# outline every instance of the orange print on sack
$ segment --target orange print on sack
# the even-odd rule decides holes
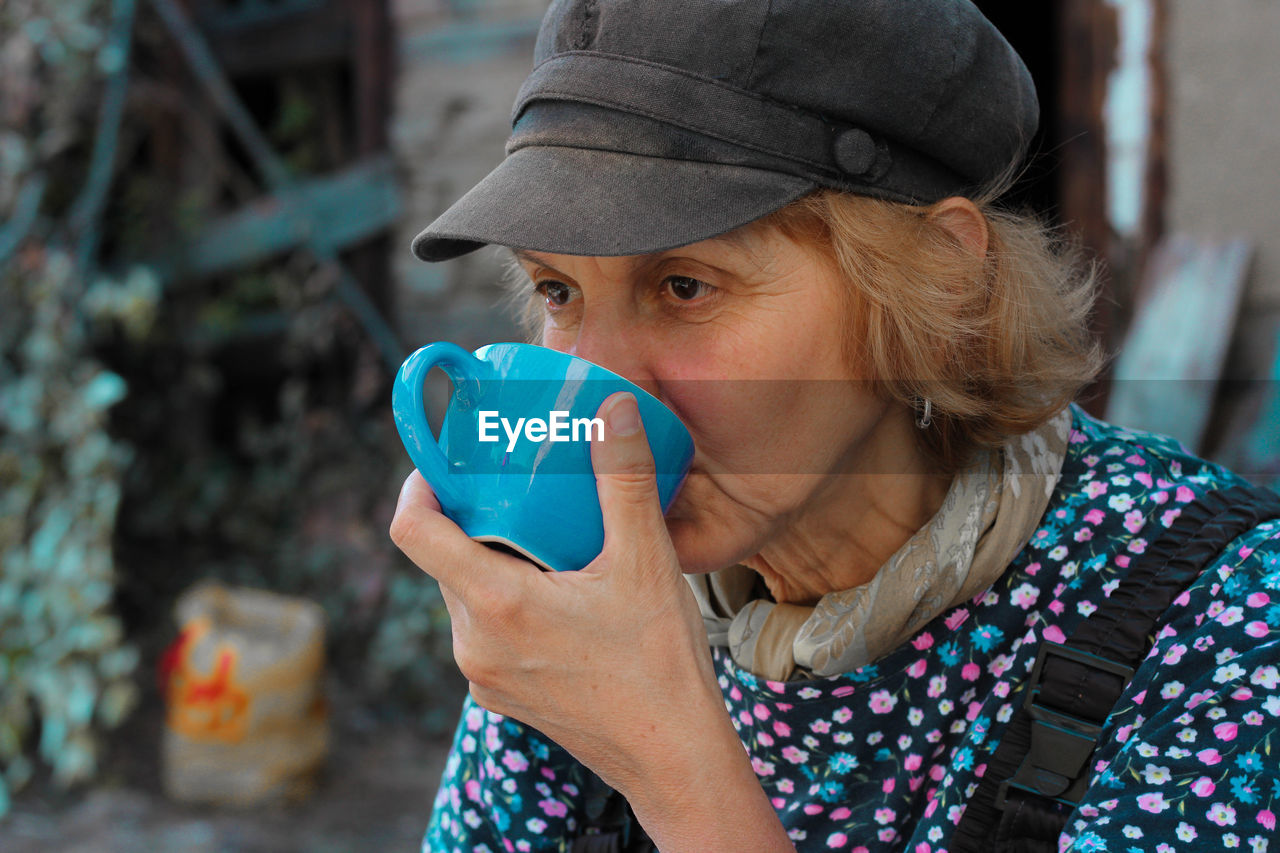
[[[243,740],[247,727],[249,698],[247,692],[235,682],[234,677],[238,656],[237,650],[225,644],[219,644],[212,673],[206,674],[196,672],[190,662],[190,649],[211,629],[208,618],[200,618],[189,624],[165,655],[162,664],[162,679],[167,682],[168,725],[177,732],[197,740],[217,740],[233,743]]]

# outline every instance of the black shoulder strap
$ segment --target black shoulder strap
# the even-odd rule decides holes
[[[636,819],[626,799],[594,774],[590,774],[585,783],[584,798],[584,818],[582,831],[570,844],[569,853],[650,853],[656,849]]]
[[[1152,634],[1159,619],[1177,597],[1230,542],[1263,521],[1280,518],[1280,496],[1270,490],[1251,486],[1235,486],[1210,492],[1186,506],[1174,524],[1134,562],[1127,577],[1092,616],[1084,620],[1063,644],[1042,640],[1029,683],[1025,686],[1023,706],[1016,712],[958,826],[949,849],[954,853],[1056,853],[1058,836],[1089,784],[1090,760],[1107,717],[1153,642]]]

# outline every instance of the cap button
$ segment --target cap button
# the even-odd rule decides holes
[[[835,162],[845,172],[852,175],[863,175],[870,171],[875,164],[877,152],[876,143],[869,133],[857,128],[850,128],[841,132],[834,141],[833,152]]]

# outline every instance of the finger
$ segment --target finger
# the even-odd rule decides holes
[[[402,488],[390,530],[391,539],[418,567],[465,601],[488,594],[480,586],[492,583],[514,583],[514,575],[524,575],[521,561],[486,547],[474,541],[443,513],[433,491],[416,469],[407,478]]]
[[[452,625],[456,630],[464,627],[467,619],[466,609],[456,595],[447,586],[439,586],[440,592]]]
[[[592,443],[592,461],[605,528],[605,549],[633,546],[638,542],[652,541],[655,536],[666,537],[655,474],[655,466],[634,395],[620,391],[606,399],[597,414],[605,421],[605,441]]]
[[[422,506],[431,508],[436,512],[442,512],[441,506],[432,489],[415,467],[406,478],[398,497],[396,512],[399,513],[401,505],[405,503],[406,498]]]
[[[440,586],[441,595],[449,615],[451,634],[454,647],[455,661],[458,656],[457,649],[465,644],[471,625],[469,613],[458,597],[447,586]]]

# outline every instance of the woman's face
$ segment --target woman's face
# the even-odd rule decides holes
[[[902,452],[909,452],[911,424],[906,408],[880,400],[843,354],[848,310],[840,291],[848,286],[818,251],[793,241],[775,229],[750,225],[726,236],[659,253],[620,257],[587,257],[520,251],[515,253],[540,296],[544,344],[609,368],[654,394],[676,412],[692,433],[696,449],[690,475],[668,515],[668,528],[685,572],[714,571],[753,556],[781,531],[821,504],[835,474],[889,472]]]

